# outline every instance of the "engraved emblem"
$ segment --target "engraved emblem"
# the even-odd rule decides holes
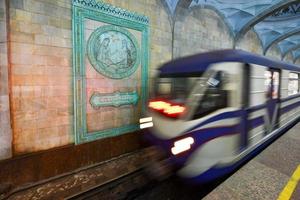
[[[123,28],[111,25],[106,25],[98,28],[92,33],[88,41],[87,46],[87,52],[90,62],[96,71],[110,78],[117,79],[121,79],[129,76],[135,72],[138,66],[140,61],[139,48],[136,39],[130,32]]]

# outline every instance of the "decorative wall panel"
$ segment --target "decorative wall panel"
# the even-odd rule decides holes
[[[73,68],[74,77],[73,81],[74,93],[74,124],[75,140],[76,144],[106,137],[110,137],[134,131],[139,129],[138,121],[145,108],[147,96],[148,68],[148,30],[148,18],[144,16],[94,0],[73,0]]]

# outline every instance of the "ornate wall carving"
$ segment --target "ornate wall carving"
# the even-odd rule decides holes
[[[128,77],[133,74],[136,70],[140,62],[140,51],[138,43],[135,36],[125,29],[117,26],[111,25],[106,25],[98,28],[92,33],[87,44],[88,54],[89,59],[93,67],[100,73],[108,77],[115,79],[120,79]]]
[[[144,16],[95,0],[73,0],[73,62],[74,76],[73,83],[74,93],[74,121],[75,143],[80,143],[106,137],[111,137],[140,129],[137,121],[145,108],[147,96],[148,68],[148,18]]]

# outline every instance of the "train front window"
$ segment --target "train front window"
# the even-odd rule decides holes
[[[228,106],[227,97],[227,91],[223,88],[224,74],[220,71],[218,72],[217,72],[209,78],[206,82],[206,89],[204,94],[199,94],[201,97],[198,106],[195,111],[193,119],[199,118],[208,114],[214,111]]]
[[[198,81],[200,77],[159,77],[156,81],[154,91],[154,95],[149,103],[148,107],[152,110],[165,116],[171,118],[177,118],[181,116],[186,110],[186,102],[190,93],[192,89]]]
[[[185,103],[186,100],[191,91],[191,90],[199,79],[199,77],[166,77],[162,78],[158,78],[156,81],[156,84],[154,98],[163,99],[174,102],[175,103]]]

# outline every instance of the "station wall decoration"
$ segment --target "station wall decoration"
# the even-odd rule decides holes
[[[148,75],[149,49],[148,39],[149,35],[149,22],[148,17],[95,0],[73,0],[73,15],[72,19],[73,45],[73,68],[74,124],[75,142],[76,144],[102,138],[115,136],[126,133],[138,130],[139,126],[138,121],[146,106]]]

